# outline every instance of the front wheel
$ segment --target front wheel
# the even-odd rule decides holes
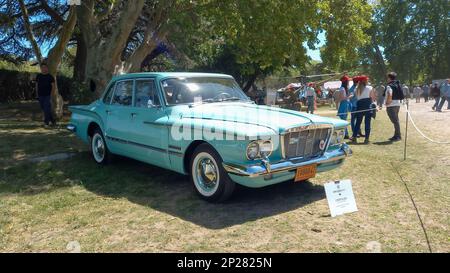
[[[209,144],[202,144],[196,148],[191,159],[190,170],[190,174],[191,180],[197,193],[201,198],[210,202],[222,202],[228,199],[232,194],[235,188],[235,183],[229,177],[222,165],[222,159],[214,149]]]

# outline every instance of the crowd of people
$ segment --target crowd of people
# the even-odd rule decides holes
[[[450,109],[450,78],[440,84],[436,83],[430,85],[426,84],[421,87],[418,85],[414,86],[412,93],[406,84],[401,85],[395,72],[392,72],[387,75],[387,82],[386,86],[380,84],[374,88],[369,85],[369,77],[365,76],[357,76],[353,77],[353,84],[350,88],[349,84],[352,78],[345,76],[341,78],[342,86],[334,93],[334,100],[338,110],[337,117],[347,121],[349,113],[351,115],[350,120],[352,135],[346,129],[346,139],[350,139],[355,144],[359,137],[365,137],[364,143],[370,143],[371,125],[371,119],[375,117],[377,111],[385,107],[389,118],[393,125],[394,129],[394,135],[388,140],[393,142],[401,140],[401,136],[400,123],[398,115],[402,103],[411,98],[415,99],[418,104],[421,97],[425,98],[425,103],[432,97],[435,101],[434,105],[432,109],[441,113],[446,101],[447,103],[447,109]],[[365,131],[362,135],[361,126],[364,118]]]
[[[405,98],[414,99],[416,103],[421,103],[422,97],[425,103],[433,99],[435,103],[432,108],[434,110],[438,112],[442,112],[442,109],[445,103],[448,102],[447,109],[450,109],[450,91],[448,88],[448,80],[440,84],[436,82],[431,84],[415,85],[411,88],[405,84],[402,85],[402,88]],[[385,88],[382,85],[381,88]]]
[[[387,85],[374,88],[369,84],[369,77],[364,75],[351,78],[348,76],[344,76],[340,79],[342,84],[338,91],[336,91],[335,98],[338,111],[337,116],[343,120],[347,120],[350,113],[350,127],[352,131],[351,137],[347,129],[345,134],[345,138],[350,140],[356,144],[358,137],[364,137],[364,144],[370,143],[371,127],[371,120],[376,117],[376,112],[385,106],[388,115],[394,127],[394,135],[389,140],[393,142],[401,140],[400,124],[398,115],[401,105],[401,101],[405,99],[402,87],[397,79],[396,73],[392,72],[387,75]],[[364,134],[361,132],[361,127],[363,120],[365,127]],[[353,79],[353,84],[350,88],[349,84]]]

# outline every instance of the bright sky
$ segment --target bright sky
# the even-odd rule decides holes
[[[318,35],[318,38],[320,42],[316,45],[317,49],[315,50],[313,50],[309,49],[306,43],[304,45],[307,49],[307,53],[312,59],[317,61],[321,61],[320,52],[319,48],[323,46],[325,43],[325,33],[323,32]]]

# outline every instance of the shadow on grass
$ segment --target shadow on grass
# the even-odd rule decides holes
[[[238,187],[234,195],[228,202],[221,204],[211,204],[200,199],[195,193],[188,177],[156,167],[125,158],[118,158],[110,165],[101,167],[95,164],[86,151],[69,160],[57,162],[47,162],[36,164],[32,167],[25,165],[18,166],[5,171],[5,180],[0,182],[0,194],[16,193],[25,195],[42,193],[78,184],[96,195],[112,198],[125,198],[131,202],[168,214],[210,229],[220,229],[249,222],[287,212],[325,198],[323,186],[313,184],[309,182],[298,183],[288,182],[259,189],[253,189]],[[15,176],[14,183],[7,178]]]
[[[373,143],[374,145],[385,146],[394,144],[394,141],[393,141],[387,140],[389,141],[375,142]]]

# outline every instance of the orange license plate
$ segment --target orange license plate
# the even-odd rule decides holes
[[[304,181],[311,178],[315,177],[317,170],[317,166],[315,163],[314,165],[310,165],[304,166],[297,168],[295,179],[295,182],[299,182]]]

